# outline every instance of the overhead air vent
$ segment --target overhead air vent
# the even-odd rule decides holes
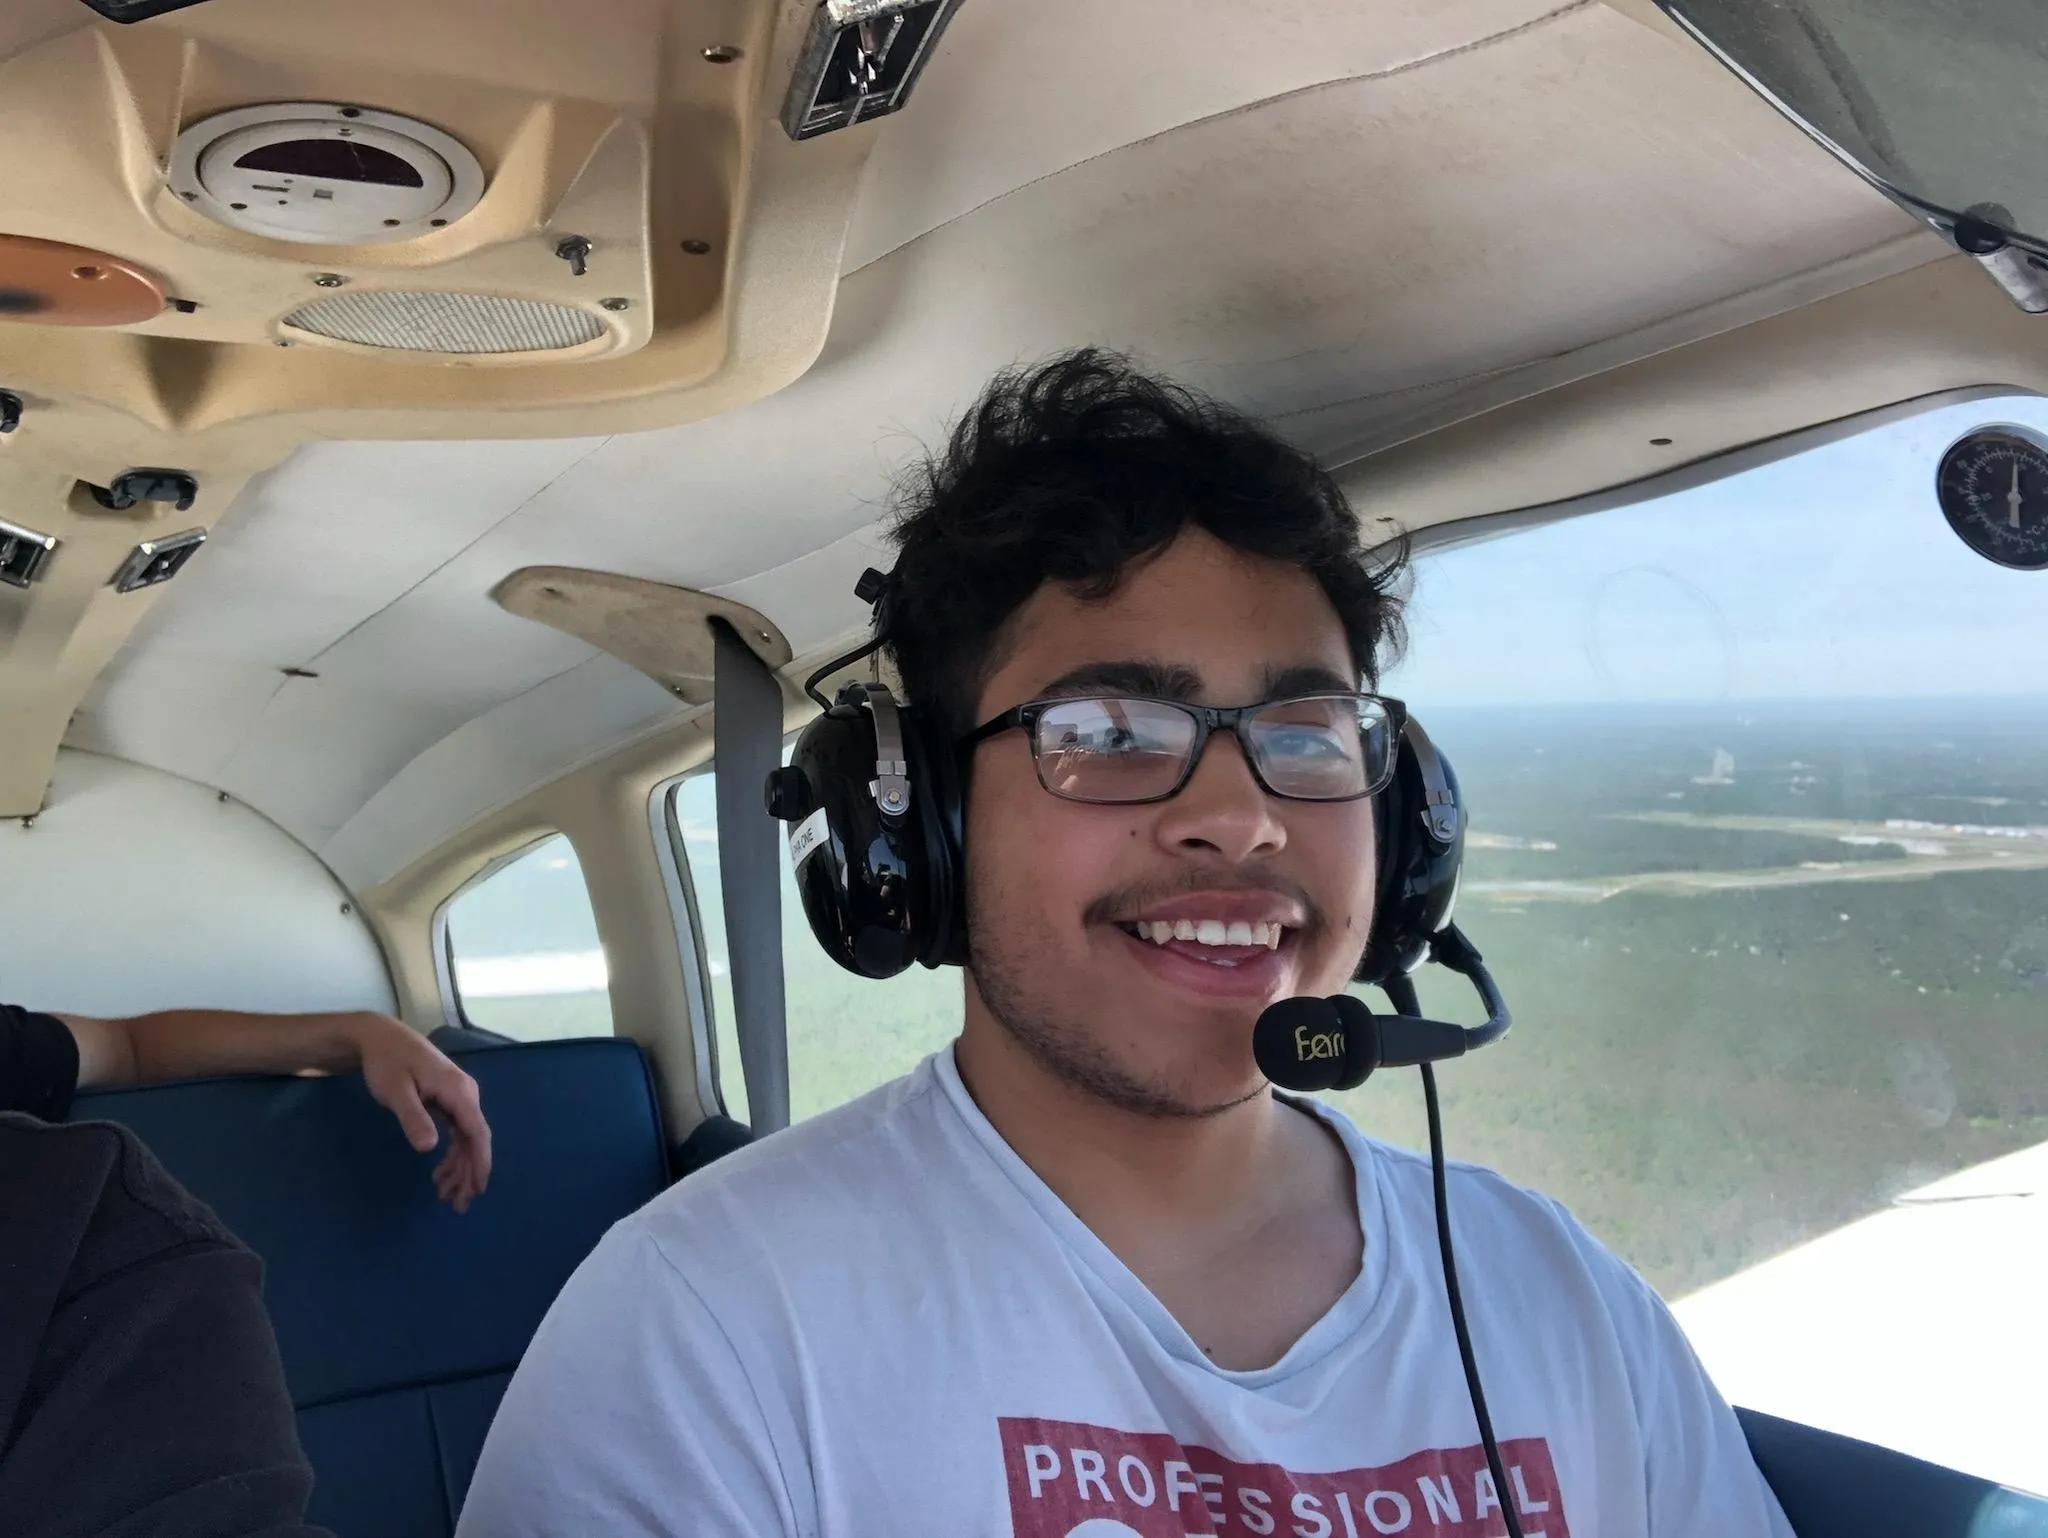
[[[585,310],[527,299],[468,293],[362,290],[321,298],[284,317],[284,328],[337,342],[413,353],[464,356],[557,352],[585,346],[605,336],[608,329],[598,317]]]
[[[224,225],[269,238],[305,244],[366,245],[414,239],[447,226],[474,208],[484,193],[485,177],[476,156],[449,134],[413,119],[360,107],[318,103],[283,103],[244,108],[213,115],[185,128],[176,141],[171,164],[171,186],[184,201]]]

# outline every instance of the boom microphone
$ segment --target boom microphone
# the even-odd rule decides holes
[[[1486,1024],[1470,1028],[1409,1012],[1379,1015],[1352,994],[1284,999],[1268,1007],[1260,1016],[1253,1033],[1254,1058],[1261,1072],[1278,1088],[1305,1093],[1358,1087],[1378,1068],[1423,1065],[1454,1058],[1499,1039],[1510,1027],[1511,1017],[1478,952],[1451,926],[1434,938],[1430,958],[1471,979],[1489,1011]],[[1402,976],[1388,990],[1398,1004],[1414,1010],[1412,985]]]

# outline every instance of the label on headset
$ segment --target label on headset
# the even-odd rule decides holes
[[[789,838],[790,857],[792,869],[800,868],[804,860],[829,839],[829,829],[825,809],[817,808],[792,829]]]

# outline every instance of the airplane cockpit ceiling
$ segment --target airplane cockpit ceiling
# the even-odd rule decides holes
[[[183,774],[248,800],[358,882],[538,783],[688,709],[626,664],[490,602],[508,572],[548,564],[630,574],[738,599],[780,626],[801,664],[860,623],[851,580],[870,561],[891,478],[997,368],[1081,342],[1108,343],[1262,414],[1341,467],[1363,515],[1391,531],[1570,499],[1820,422],[1957,387],[2048,388],[2048,337],[1969,260],[1783,118],[1647,0],[958,0],[900,112],[800,139],[780,119],[819,10],[802,0],[355,0],[209,0],[123,27],[74,0],[14,0],[0,20],[0,271],[57,271],[52,308],[0,329],[0,382],[25,408],[0,445],[6,520],[65,542],[24,599],[0,587],[0,813],[34,811],[58,739]],[[122,594],[103,578],[137,542],[200,528],[212,537],[171,582]],[[135,467],[184,472],[197,495],[110,511],[93,493]],[[146,317],[72,325],[115,282]]]

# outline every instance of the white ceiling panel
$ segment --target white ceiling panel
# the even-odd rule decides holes
[[[962,5],[918,91],[916,111],[897,120],[869,160],[844,265],[853,271],[945,222],[1064,168],[1199,120],[1330,81],[1388,74],[1470,47],[1550,16],[1585,7],[1592,0],[1395,0],[1343,6],[1291,0],[1002,0]]]
[[[434,841],[531,791],[605,747],[624,742],[687,713],[685,707],[625,664],[600,653],[471,719],[410,761],[317,850],[344,883],[356,891],[389,878]]]
[[[780,394],[733,413],[665,431],[570,443],[324,445],[307,451],[245,496],[205,555],[164,597],[80,717],[77,739],[226,787],[362,871],[489,808],[476,804],[674,712],[652,684],[563,636],[504,614],[486,596],[506,573],[525,564],[574,564],[719,591],[762,608],[804,652],[858,623],[851,578],[870,562],[891,476],[942,428],[997,367],[1082,342],[1107,342],[1294,428],[1308,447],[1327,451],[1500,373],[1654,327],[1896,240],[1904,218],[1705,61],[1597,3],[1178,4],[970,3],[911,109],[887,127],[873,162],[830,340],[813,370]],[[1008,66],[1042,34],[1058,67],[1060,27],[1090,37],[1072,65],[1101,88],[1027,91]],[[320,679],[283,681],[283,666],[313,668]]]

